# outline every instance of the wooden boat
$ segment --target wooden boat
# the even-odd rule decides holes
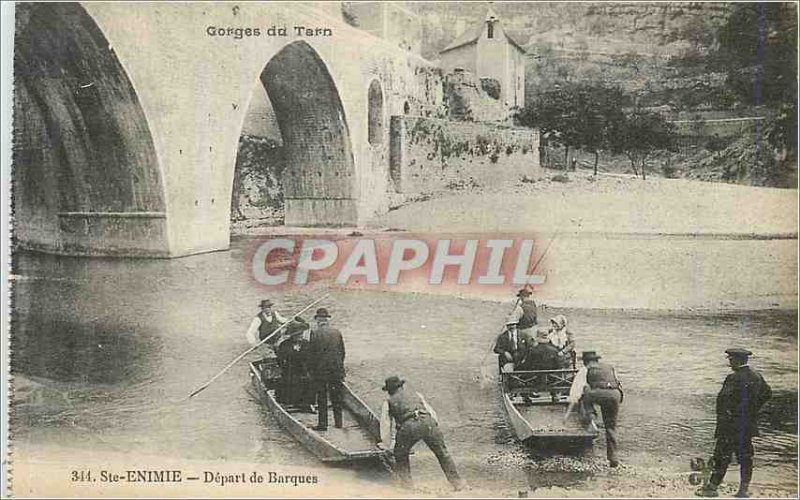
[[[380,418],[352,390],[347,384],[343,384],[343,429],[338,429],[330,425],[328,430],[319,432],[312,429],[317,423],[317,413],[301,413],[278,402],[275,395],[275,389],[280,381],[280,373],[274,360],[267,359],[250,364],[250,375],[253,386],[261,401],[272,413],[280,425],[302,445],[323,462],[334,463],[349,463],[374,460],[379,461],[389,468],[392,455],[390,450],[378,450],[377,445],[380,440]]]
[[[518,371],[505,372],[501,374],[503,404],[506,416],[515,437],[521,441],[536,445],[546,444],[548,448],[562,447],[569,448],[590,446],[599,433],[596,428],[587,428],[581,423],[576,411],[571,413],[565,422],[568,404],[565,397],[568,393],[577,370],[571,369],[560,370]]]

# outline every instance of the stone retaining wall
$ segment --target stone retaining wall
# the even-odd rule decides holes
[[[537,130],[474,122],[458,122],[422,117],[392,116],[390,130],[390,179],[396,191],[403,194],[429,192],[444,188],[455,189],[477,185],[486,186],[525,176],[536,178],[542,174],[539,159],[539,134]]]

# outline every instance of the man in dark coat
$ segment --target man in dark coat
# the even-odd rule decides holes
[[[311,377],[316,388],[316,395],[318,410],[318,424],[314,429],[320,431],[328,430],[328,397],[329,395],[334,417],[334,424],[336,428],[342,428],[342,383],[345,377],[344,361],[345,357],[345,347],[341,332],[328,325],[331,317],[326,308],[319,308],[316,313],[317,328],[311,332],[308,356]]]
[[[759,435],[757,420],[759,410],[771,398],[772,392],[770,387],[759,373],[748,366],[748,361],[751,351],[739,348],[733,348],[725,350],[733,373],[727,376],[717,397],[716,404],[717,419],[715,432],[716,444],[712,461],[713,472],[707,485],[697,492],[699,496],[717,496],[717,488],[724,478],[732,456],[735,452],[740,468],[740,483],[736,497],[743,498],[749,497],[748,489],[752,477],[754,451],[751,437]]]
[[[515,363],[519,361],[518,353],[520,352],[521,342],[517,329],[517,322],[514,320],[509,320],[504,331],[497,337],[493,350],[498,356],[498,365],[500,372],[504,371],[504,366],[506,371],[513,371]]]

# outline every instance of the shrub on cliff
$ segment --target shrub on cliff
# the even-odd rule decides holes
[[[501,94],[501,85],[499,81],[493,78],[480,78],[481,88],[492,98],[499,101]]]

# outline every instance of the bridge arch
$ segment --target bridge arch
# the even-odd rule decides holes
[[[283,151],[282,158],[283,163],[279,176],[282,184],[286,225],[319,226],[338,226],[351,225],[357,222],[356,204],[358,196],[354,162],[350,134],[343,106],[335,83],[325,63],[315,49],[305,41],[295,41],[285,46],[266,62],[259,76],[259,82],[252,92],[266,91],[280,134]],[[234,182],[238,182],[238,176],[234,175]]]
[[[17,4],[14,64],[14,202],[16,239],[24,246],[63,253],[164,255],[168,253],[165,225],[165,197],[157,156],[146,117],[133,86],[110,44],[90,15],[77,3]]]

